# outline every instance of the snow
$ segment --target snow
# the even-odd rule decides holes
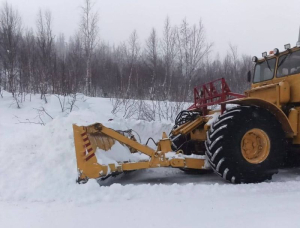
[[[216,113],[211,114],[213,115],[207,115],[211,117],[207,123],[207,125],[211,126],[215,121],[217,121],[218,118],[220,114],[220,112],[216,112]]]
[[[107,151],[97,148],[95,155],[96,155],[98,163],[104,165],[113,164],[117,165],[120,162],[125,162],[123,161],[130,162],[134,162],[145,161],[149,160],[149,156],[146,155],[139,152],[132,154],[129,149],[129,148],[121,144],[117,141],[116,141],[114,145],[111,149]]]
[[[90,180],[86,185],[79,185],[75,183],[77,172],[72,129],[72,124],[85,125],[99,122],[110,128],[121,130],[132,129],[140,134],[141,142],[145,143],[149,136],[157,140],[161,137],[163,131],[169,133],[173,124],[169,121],[156,121],[148,122],[130,119],[124,120],[119,116],[111,114],[112,106],[108,98],[92,98],[80,96],[72,112],[66,111],[62,113],[57,96],[47,96],[47,104],[37,95],[27,96],[20,110],[16,108],[9,93],[4,92],[0,102],[0,173],[1,177],[0,188],[0,227],[81,227],[142,227],[240,227],[299,227],[300,223],[298,212],[300,205],[300,169],[286,169],[275,175],[272,181],[256,184],[233,185],[223,181],[220,177],[212,173],[201,175],[188,175],[176,168],[159,168],[136,171],[120,175],[114,178],[109,178],[99,184],[94,180]],[[139,154],[134,155],[130,154],[125,155],[127,148],[117,143],[110,152],[98,150],[99,159],[108,159],[102,162],[112,162],[120,158],[121,149],[125,159],[141,159]],[[41,117],[45,125],[35,124],[29,124],[28,121],[38,123],[40,119],[36,110],[42,107],[54,118],[52,119],[44,113]],[[171,153],[170,156],[178,156]]]

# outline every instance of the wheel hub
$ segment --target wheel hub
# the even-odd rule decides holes
[[[245,133],[245,134],[242,139],[241,144],[241,149],[243,157],[249,162],[253,164],[257,164],[263,162],[268,156],[270,152],[270,140],[268,136],[264,131],[260,129],[254,128]]]

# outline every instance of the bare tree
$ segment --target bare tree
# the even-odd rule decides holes
[[[161,40],[162,45],[163,61],[165,72],[164,76],[164,80],[162,86],[165,90],[164,89],[165,93],[164,94],[166,98],[169,98],[169,94],[171,89],[172,83],[173,72],[175,71],[175,64],[177,52],[176,44],[176,40],[177,28],[172,28],[171,26],[169,17],[167,17],[165,21],[165,22],[162,41]]]
[[[85,80],[81,75],[85,75],[86,70],[84,62],[84,52],[83,48],[81,44],[80,35],[76,34],[74,38],[70,39],[69,44],[66,67],[67,65],[69,69],[66,69],[67,73],[68,82],[70,83],[72,93],[77,92],[84,92],[85,88],[84,84]]]
[[[56,40],[56,49],[57,57],[58,57],[64,60],[66,59],[67,51],[67,43],[65,39],[65,37],[63,33],[61,33]]]
[[[54,46],[54,37],[52,33],[52,19],[51,12],[47,10],[43,13],[41,9],[38,14],[37,23],[37,42],[39,57],[39,66],[40,82],[39,80],[40,88],[41,98],[44,98],[46,103],[47,102],[45,94],[47,93],[49,81],[51,83],[52,93],[55,93],[55,79],[52,66],[53,62]]]
[[[125,76],[126,78],[126,74],[125,70],[127,61],[126,60],[127,52],[127,48],[125,43],[121,43],[113,52],[112,54],[112,58],[113,58],[117,67],[117,73],[115,85],[115,92],[113,89],[113,96],[119,98],[126,92],[126,81]]]
[[[93,53],[98,43],[98,14],[97,12],[93,12],[93,4],[91,0],[84,0],[84,4],[81,8],[82,10],[82,15],[81,19],[80,30],[82,34],[82,39],[84,48],[86,65],[86,91],[87,95],[91,95],[91,82],[92,78],[91,71],[91,64]]]
[[[37,93],[38,91],[38,84],[36,80],[37,78],[36,70],[37,68],[37,60],[36,39],[32,30],[27,30],[23,36],[20,43],[19,52],[19,77],[19,85],[20,83],[19,90],[20,92],[25,94],[25,92],[30,93]]]
[[[204,27],[200,19],[198,25],[189,26],[189,25],[185,18],[182,22],[178,36],[179,54],[180,52],[179,61],[182,75],[187,79],[187,84],[185,87],[184,96],[186,100],[190,95],[192,79],[196,76],[197,71],[201,64],[205,56],[207,56],[211,49],[213,43],[207,43],[205,37],[205,32]]]
[[[5,2],[2,7],[0,14],[0,32],[1,36],[0,45],[1,51],[0,49],[1,58],[3,69],[3,74],[5,75],[5,79],[3,83],[4,89],[12,93],[14,97],[17,89],[17,76],[18,72],[17,59],[19,50],[19,46],[21,38],[21,19],[17,11],[12,8],[12,6]]]
[[[147,120],[160,119],[174,119],[178,111],[184,107],[185,101],[191,100],[192,88],[195,84],[203,83],[221,77],[225,77],[234,91],[241,92],[249,86],[245,81],[245,74],[253,67],[249,56],[238,54],[236,46],[230,45],[228,53],[225,58],[221,58],[217,55],[213,57],[209,55],[212,45],[206,40],[204,27],[202,23],[191,25],[184,19],[180,25],[171,25],[169,18],[166,18],[162,36],[153,28],[144,46],[140,46],[137,32],[133,31],[128,40],[116,46],[112,46],[106,41],[99,42],[98,35],[98,17],[91,0],[85,0],[82,8],[80,30],[67,41],[61,33],[56,39],[52,31],[52,20],[50,11],[40,11],[36,22],[37,27],[36,32],[21,29],[21,21],[18,13],[6,3],[0,9],[0,87],[13,93],[16,105],[22,107],[21,103],[27,93],[40,93],[42,98],[47,102],[46,97],[47,92],[61,96],[62,111],[71,110],[75,107],[76,91],[94,96],[114,97],[118,99],[113,100],[113,113],[123,110],[125,117],[133,117]],[[142,102],[143,99],[152,99],[152,102]],[[178,101],[173,104],[168,101]],[[73,97],[69,101],[66,97]]]
[[[138,38],[136,30],[134,30],[130,36],[128,43],[128,46],[126,50],[126,55],[127,63],[129,67],[129,72],[127,86],[126,95],[128,99],[129,95],[131,87],[134,71],[136,68],[137,61],[139,56],[140,46],[138,42]],[[138,79],[137,82],[135,83],[138,83]]]
[[[157,85],[154,83],[157,78],[158,57],[158,39],[156,34],[156,30],[153,28],[149,37],[146,41],[146,50],[145,48],[146,56],[146,61],[145,61],[151,72],[150,91],[150,99],[153,100],[154,98],[155,93]]]

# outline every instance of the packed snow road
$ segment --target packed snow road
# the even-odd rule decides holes
[[[159,169],[148,171],[140,171],[109,180],[123,184],[113,184],[109,187],[99,187],[97,192],[92,192],[92,196],[87,195],[84,199],[77,201],[65,202],[58,199],[52,202],[5,201],[0,203],[0,223],[7,227],[52,227],[132,227],[220,227],[299,227],[299,216],[298,212],[300,204],[300,189],[299,178],[300,170],[286,170],[281,172],[272,183],[241,185],[224,184],[221,179],[212,174],[202,176],[187,176],[180,171],[167,169]]]
[[[163,131],[169,131],[172,126],[171,121],[160,121],[149,122],[134,120],[125,120],[111,114],[111,105],[109,99],[91,98],[78,100],[76,109],[69,113],[61,111],[58,99],[54,96],[49,96],[47,105],[36,96],[32,96],[30,101],[23,102],[21,109],[16,109],[9,93],[4,93],[4,98],[0,98],[0,173],[1,177],[0,188],[0,227],[102,227],[106,226],[115,227],[228,227],[300,227],[299,211],[300,203],[300,168],[280,170],[279,174],[274,176],[272,181],[258,184],[234,185],[226,183],[219,177],[212,173],[201,175],[188,175],[177,169],[164,168],[136,171],[103,181],[100,186],[96,181],[90,180],[86,185],[79,185],[74,182],[77,176],[72,130],[72,123],[87,125],[96,122],[101,122],[115,129],[126,129],[131,128],[140,133],[143,142],[151,135],[157,140]],[[39,116],[36,109],[40,109],[44,107],[53,119],[46,115]],[[41,117],[45,125],[35,124],[29,122],[39,123]],[[106,121],[111,118],[115,120]]]

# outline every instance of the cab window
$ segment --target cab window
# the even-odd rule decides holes
[[[297,52],[292,52],[288,54],[284,55],[280,57],[278,62],[277,77],[284,77],[284,76],[296,74],[300,73],[300,51],[295,51]]]
[[[274,75],[274,71],[276,62],[276,58],[272,58],[272,59],[265,60],[264,62],[258,63],[256,64],[254,73],[254,77],[253,82],[255,83],[264,81],[272,79]]]

